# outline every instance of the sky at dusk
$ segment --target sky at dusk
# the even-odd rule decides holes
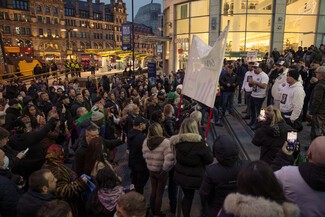
[[[140,7],[145,5],[151,3],[151,0],[134,0],[134,16],[135,16],[137,12]],[[132,0],[124,0],[122,1],[126,3],[126,5],[128,16],[128,21],[131,21],[132,19]],[[162,4],[162,0],[153,0],[153,3],[158,3]],[[106,3],[107,3],[111,2],[108,0],[103,1]]]

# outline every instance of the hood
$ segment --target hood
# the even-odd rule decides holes
[[[304,180],[313,190],[325,192],[325,165],[320,166],[312,163],[304,163],[299,166],[299,171],[301,175]]]
[[[147,140],[147,145],[150,151],[154,150],[156,148],[162,143],[165,138],[164,137],[156,136],[148,139]]]
[[[229,136],[225,135],[222,135],[217,137],[213,145],[213,153],[215,157],[221,165],[226,166],[231,166],[239,159],[238,156],[239,152],[238,147],[235,143]]]
[[[181,134],[175,135],[170,138],[170,141],[171,145],[175,145],[179,143],[186,142],[198,142],[202,141],[202,139],[201,135],[193,133],[184,133],[186,134]]]
[[[286,124],[284,120],[281,120],[280,122],[272,126],[266,125],[268,126],[262,126],[263,130],[265,130],[266,133],[271,137],[279,137],[284,134],[286,134],[286,133],[289,129],[288,125]]]
[[[296,205],[292,203],[284,202],[283,204],[279,204],[273,201],[268,200],[262,197],[255,197],[247,195],[243,195],[238,193],[234,194],[229,194],[226,198],[224,202],[224,209],[226,213],[231,214],[235,216],[248,217],[299,217],[300,213],[299,209]]]
[[[131,129],[128,133],[128,139],[129,139],[133,140],[137,135],[142,134],[143,134],[143,132],[139,130],[135,129]]]
[[[99,189],[97,193],[100,203],[104,206],[106,210],[111,211],[113,211],[115,208],[117,204],[117,200],[118,200],[120,196],[124,194],[124,190],[122,186],[116,186],[116,187],[112,189],[108,189],[104,188],[103,189]]]

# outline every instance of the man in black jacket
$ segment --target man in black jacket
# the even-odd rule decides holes
[[[55,192],[57,179],[54,176],[50,170],[46,169],[42,169],[35,172],[30,176],[29,181],[29,189],[19,200],[17,207],[17,217],[33,217],[37,216],[37,213],[42,206],[47,202],[55,199],[53,193]]]
[[[143,141],[145,140],[146,136],[143,132],[146,128],[146,121],[143,117],[139,116],[138,116],[134,118],[133,124],[133,128],[129,131],[128,136],[129,161],[129,166],[131,170],[131,176],[132,182],[135,186],[135,190],[140,193],[143,194],[144,187],[146,184],[149,178],[149,171],[148,171],[146,163],[143,157],[142,149]]]
[[[224,116],[227,109],[230,114],[233,114],[233,108],[234,94],[235,90],[238,85],[238,82],[237,75],[233,73],[233,67],[232,65],[228,65],[226,69],[227,69],[227,73],[220,79],[220,83],[222,92],[222,112]]]

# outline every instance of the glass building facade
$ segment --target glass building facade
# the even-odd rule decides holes
[[[280,51],[290,47],[296,50],[300,46],[307,47],[313,44],[317,46],[325,42],[325,25],[321,24],[325,22],[325,0],[222,0],[218,1],[214,0],[196,0],[192,1],[178,0],[164,0],[164,35],[170,37],[171,41],[165,44],[166,61],[168,61],[169,71],[174,71],[182,68],[186,68],[186,63],[190,45],[193,35],[196,35],[206,42],[212,45],[221,31],[226,27],[228,20],[230,21],[230,27],[227,42],[227,51],[226,56],[236,58],[244,56],[246,52],[253,51],[257,51],[260,57],[276,48]]]

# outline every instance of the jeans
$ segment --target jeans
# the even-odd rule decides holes
[[[262,105],[265,99],[265,97],[263,98],[259,98],[251,97],[251,106],[250,104],[251,111],[250,115],[252,117],[250,117],[251,119],[250,123],[252,124],[257,122],[257,118],[260,114],[260,111],[262,107]]]
[[[182,187],[182,190],[184,194],[182,201],[181,208],[182,206],[183,217],[190,217],[191,208],[193,199],[194,198],[195,190],[196,189],[187,189]]]
[[[150,207],[152,211],[153,215],[158,215],[161,213],[162,199],[164,192],[165,186],[167,182],[168,177],[168,173],[166,172],[154,172],[150,171],[151,190],[150,203]]]
[[[233,113],[233,106],[234,96],[234,92],[223,92],[222,105],[222,112],[225,113],[228,108],[229,113]]]

